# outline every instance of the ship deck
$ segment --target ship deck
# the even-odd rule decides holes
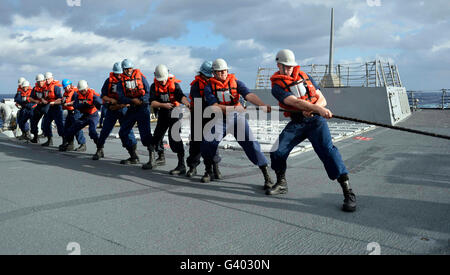
[[[69,152],[61,153],[56,149],[62,140],[55,138],[55,147],[49,148],[28,144],[0,135],[0,254],[68,254],[67,245],[73,242],[80,244],[81,254],[226,254],[276,255],[295,254],[369,254],[368,244],[378,242],[382,254],[450,254],[450,141],[378,127],[362,134],[366,139],[349,138],[335,142],[350,172],[350,181],[357,196],[358,208],[353,214],[340,211],[343,198],[339,185],[328,179],[321,162],[312,149],[289,158],[287,175],[289,194],[271,197],[265,195],[262,189],[263,179],[258,168],[249,162],[242,151],[221,150],[222,159],[221,168],[224,179],[206,184],[199,181],[204,171],[202,164],[198,168],[199,175],[193,179],[169,176],[168,171],[176,166],[176,155],[166,150],[167,165],[151,171],[143,171],[139,165],[122,166],[118,160],[129,157],[117,138],[108,139],[105,148],[106,158],[99,161],[90,160],[96,146],[88,140],[88,151],[84,153]],[[420,110],[398,126],[450,135],[450,111]],[[146,149],[139,143],[138,151],[142,163],[148,160]]]

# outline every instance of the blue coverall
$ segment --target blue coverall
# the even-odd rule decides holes
[[[277,172],[285,172],[287,159],[290,153],[294,147],[307,138],[311,143],[315,151],[323,163],[329,178],[333,181],[340,176],[348,173],[338,149],[333,145],[332,140],[326,119],[318,115],[307,118],[301,113],[291,113],[291,120],[284,129],[280,135],[278,141],[278,149],[270,153],[272,169]],[[276,83],[272,88],[272,94],[279,102],[283,103],[285,98],[294,94],[287,92]],[[316,89],[320,89],[318,86],[310,76],[309,77]]]
[[[214,157],[216,156],[219,143],[228,133],[232,133],[237,140],[239,144],[243,149],[250,161],[254,164],[260,167],[268,164],[268,160],[261,151],[260,144],[252,137],[252,133],[247,121],[244,113],[231,112],[231,114],[227,114],[223,121],[219,121],[212,129],[215,133],[217,130],[220,134],[218,139],[214,139],[211,141],[203,140],[201,147],[201,154],[205,161],[205,164],[209,164],[214,162]],[[216,97],[212,92],[212,88],[210,83],[205,87],[204,94],[207,107],[219,102]],[[245,99],[250,92],[243,82],[237,80],[237,92]],[[245,131],[245,140],[238,140],[238,135],[237,130],[244,127]],[[240,127],[237,127],[239,123]]]
[[[200,123],[200,121],[196,122],[194,117],[195,109],[201,107],[194,105],[191,109],[190,125],[191,133],[191,140],[189,144],[189,155],[186,162],[189,167],[195,167],[200,164],[201,152],[201,145],[204,138],[202,131],[202,140],[194,140],[194,131],[196,124]],[[194,100],[198,98],[202,99],[202,104],[201,108],[203,112],[206,107],[206,103],[204,99],[200,93],[199,83],[198,82],[191,86],[190,93],[190,97]],[[202,130],[207,123],[213,119],[211,118],[202,118],[201,123],[202,127],[201,128]],[[213,163],[219,163],[221,159],[218,153],[219,150],[217,150],[215,155],[213,158]],[[194,104],[191,102],[191,106]]]
[[[126,144],[130,136],[130,132],[137,121],[142,144],[146,147],[149,147],[151,142],[152,137],[150,125],[150,120],[149,97],[150,87],[147,81],[146,77],[142,76],[142,81],[144,85],[145,94],[137,98],[143,103],[138,106],[135,105],[131,102],[132,98],[125,96],[122,83],[121,81],[117,87],[117,90],[119,97],[118,103],[123,104],[130,104],[130,107],[126,111],[121,123],[119,133],[120,139],[121,137],[122,144]]]
[[[69,143],[70,142],[73,141],[75,134],[82,129],[87,125],[89,126],[89,136],[96,144],[98,140],[98,134],[96,130],[97,124],[98,124],[99,116],[97,111],[92,114],[84,113],[84,110],[86,110],[85,104],[80,104],[78,98],[78,94],[74,92],[73,98],[74,102],[73,107],[81,112],[81,116],[75,119],[73,125],[69,128],[65,134],[65,137]],[[97,109],[101,108],[102,101],[101,101],[100,97],[94,94],[93,100],[94,104]]]
[[[21,108],[18,113],[17,118],[18,125],[20,129],[23,133],[30,131],[30,127],[28,121],[32,118],[33,114],[33,109],[36,104],[34,103],[28,102],[26,98],[22,98],[21,93],[19,92],[15,95],[14,101],[21,106]]]
[[[184,157],[184,147],[182,141],[175,141],[171,134],[173,125],[179,121],[179,118],[171,118],[172,110],[165,109],[163,108],[159,108],[158,113],[158,121],[153,134],[152,138],[151,143],[157,152],[163,152],[164,148],[160,145],[167,130],[169,130],[169,136],[168,134],[170,149],[171,147],[172,152],[183,155]],[[156,96],[155,88],[155,84],[152,84],[150,88],[150,97],[149,102],[156,101],[162,103],[168,103],[163,101],[161,97]],[[175,90],[174,92],[176,101],[181,102],[181,99],[185,96],[182,91],[178,83],[175,83]]]
[[[104,108],[106,113],[102,127],[97,145],[97,148],[103,148],[106,140],[110,134],[115,125],[118,120],[121,126],[123,119],[127,111],[127,107],[117,110],[110,110],[107,104],[101,107]],[[122,139],[122,146],[126,148],[131,147],[137,144],[133,130],[131,129],[129,132],[128,137]],[[108,96],[109,78],[107,78],[102,87],[101,93],[101,97]],[[121,85],[120,81],[117,85]]]
[[[52,121],[54,120],[56,124],[57,128],[58,135],[60,136],[64,136],[63,114],[62,105],[58,104],[59,105],[52,105],[48,104],[49,107],[47,112],[45,113],[43,121],[43,131],[45,136],[49,138],[53,136],[51,126]],[[63,95],[62,88],[58,86],[54,86],[54,92],[57,100],[63,97]]]

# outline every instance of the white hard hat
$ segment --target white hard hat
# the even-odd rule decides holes
[[[212,69],[215,71],[229,70],[230,69],[227,64],[225,60],[221,58],[217,58],[212,64]]]
[[[36,80],[37,82],[41,81],[45,81],[45,78],[43,74],[39,74],[36,76]]]
[[[278,52],[276,56],[276,62],[287,66],[296,66],[298,65],[295,60],[295,56],[293,52],[291,50],[287,49],[283,49]]]
[[[80,80],[78,83],[77,88],[78,86],[78,90],[83,91],[81,90],[85,90],[89,88],[88,85],[88,84],[86,80]]]
[[[47,80],[51,78],[53,78],[53,74],[50,72],[46,72],[45,75],[45,79]]]
[[[21,85],[23,87],[29,87],[30,85],[29,81],[25,80],[24,80]]]
[[[18,80],[18,84],[21,85],[23,81],[27,80],[23,77],[20,77]]]
[[[169,75],[168,68],[164,64],[160,64],[156,66],[154,74],[157,81],[164,81],[168,79]]]

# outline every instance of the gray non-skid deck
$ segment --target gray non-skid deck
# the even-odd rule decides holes
[[[0,254],[69,254],[67,244],[77,242],[83,254],[369,254],[368,243],[378,242],[382,254],[450,254],[450,141],[381,128],[360,134],[373,140],[358,140],[350,138],[336,142],[350,173],[351,181],[358,199],[358,211],[346,214],[340,210],[343,198],[338,183],[329,180],[319,159],[312,150],[290,157],[287,175],[290,193],[272,198],[263,194],[261,172],[249,162],[242,151],[221,151],[223,180],[206,184],[199,182],[200,175],[193,179],[169,176],[167,171],[176,166],[176,156],[167,150],[167,165],[152,171],[143,171],[139,165],[124,166],[117,163],[128,155],[117,139],[109,139],[105,147],[106,158],[99,161],[90,160],[96,148],[89,140],[87,153],[63,153],[56,151],[61,139],[55,137],[55,148],[46,148],[9,139],[0,134]],[[423,111],[415,113],[399,126],[408,127],[450,135],[450,111]],[[146,149],[139,143],[138,151],[142,163],[148,160]],[[201,164],[199,174],[204,171]]]

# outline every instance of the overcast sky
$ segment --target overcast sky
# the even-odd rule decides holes
[[[152,81],[155,66],[162,63],[167,65],[172,73],[182,80],[183,92],[189,92],[189,84],[203,61],[223,57],[232,68],[231,72],[253,89],[258,66],[275,67],[274,58],[277,51],[284,48],[293,49],[299,64],[328,64],[330,17],[331,8],[335,7],[335,63],[361,62],[382,58],[398,65],[402,81],[408,90],[437,90],[450,87],[450,0],[413,1],[409,0],[314,0],[240,0],[236,1],[176,0],[164,1],[110,0],[106,1],[84,0],[0,0],[0,93],[15,93],[19,76],[25,76],[33,86],[36,74],[51,71],[58,80],[69,78],[76,82],[81,79],[86,79],[91,87],[99,91],[115,62],[128,58]]]

